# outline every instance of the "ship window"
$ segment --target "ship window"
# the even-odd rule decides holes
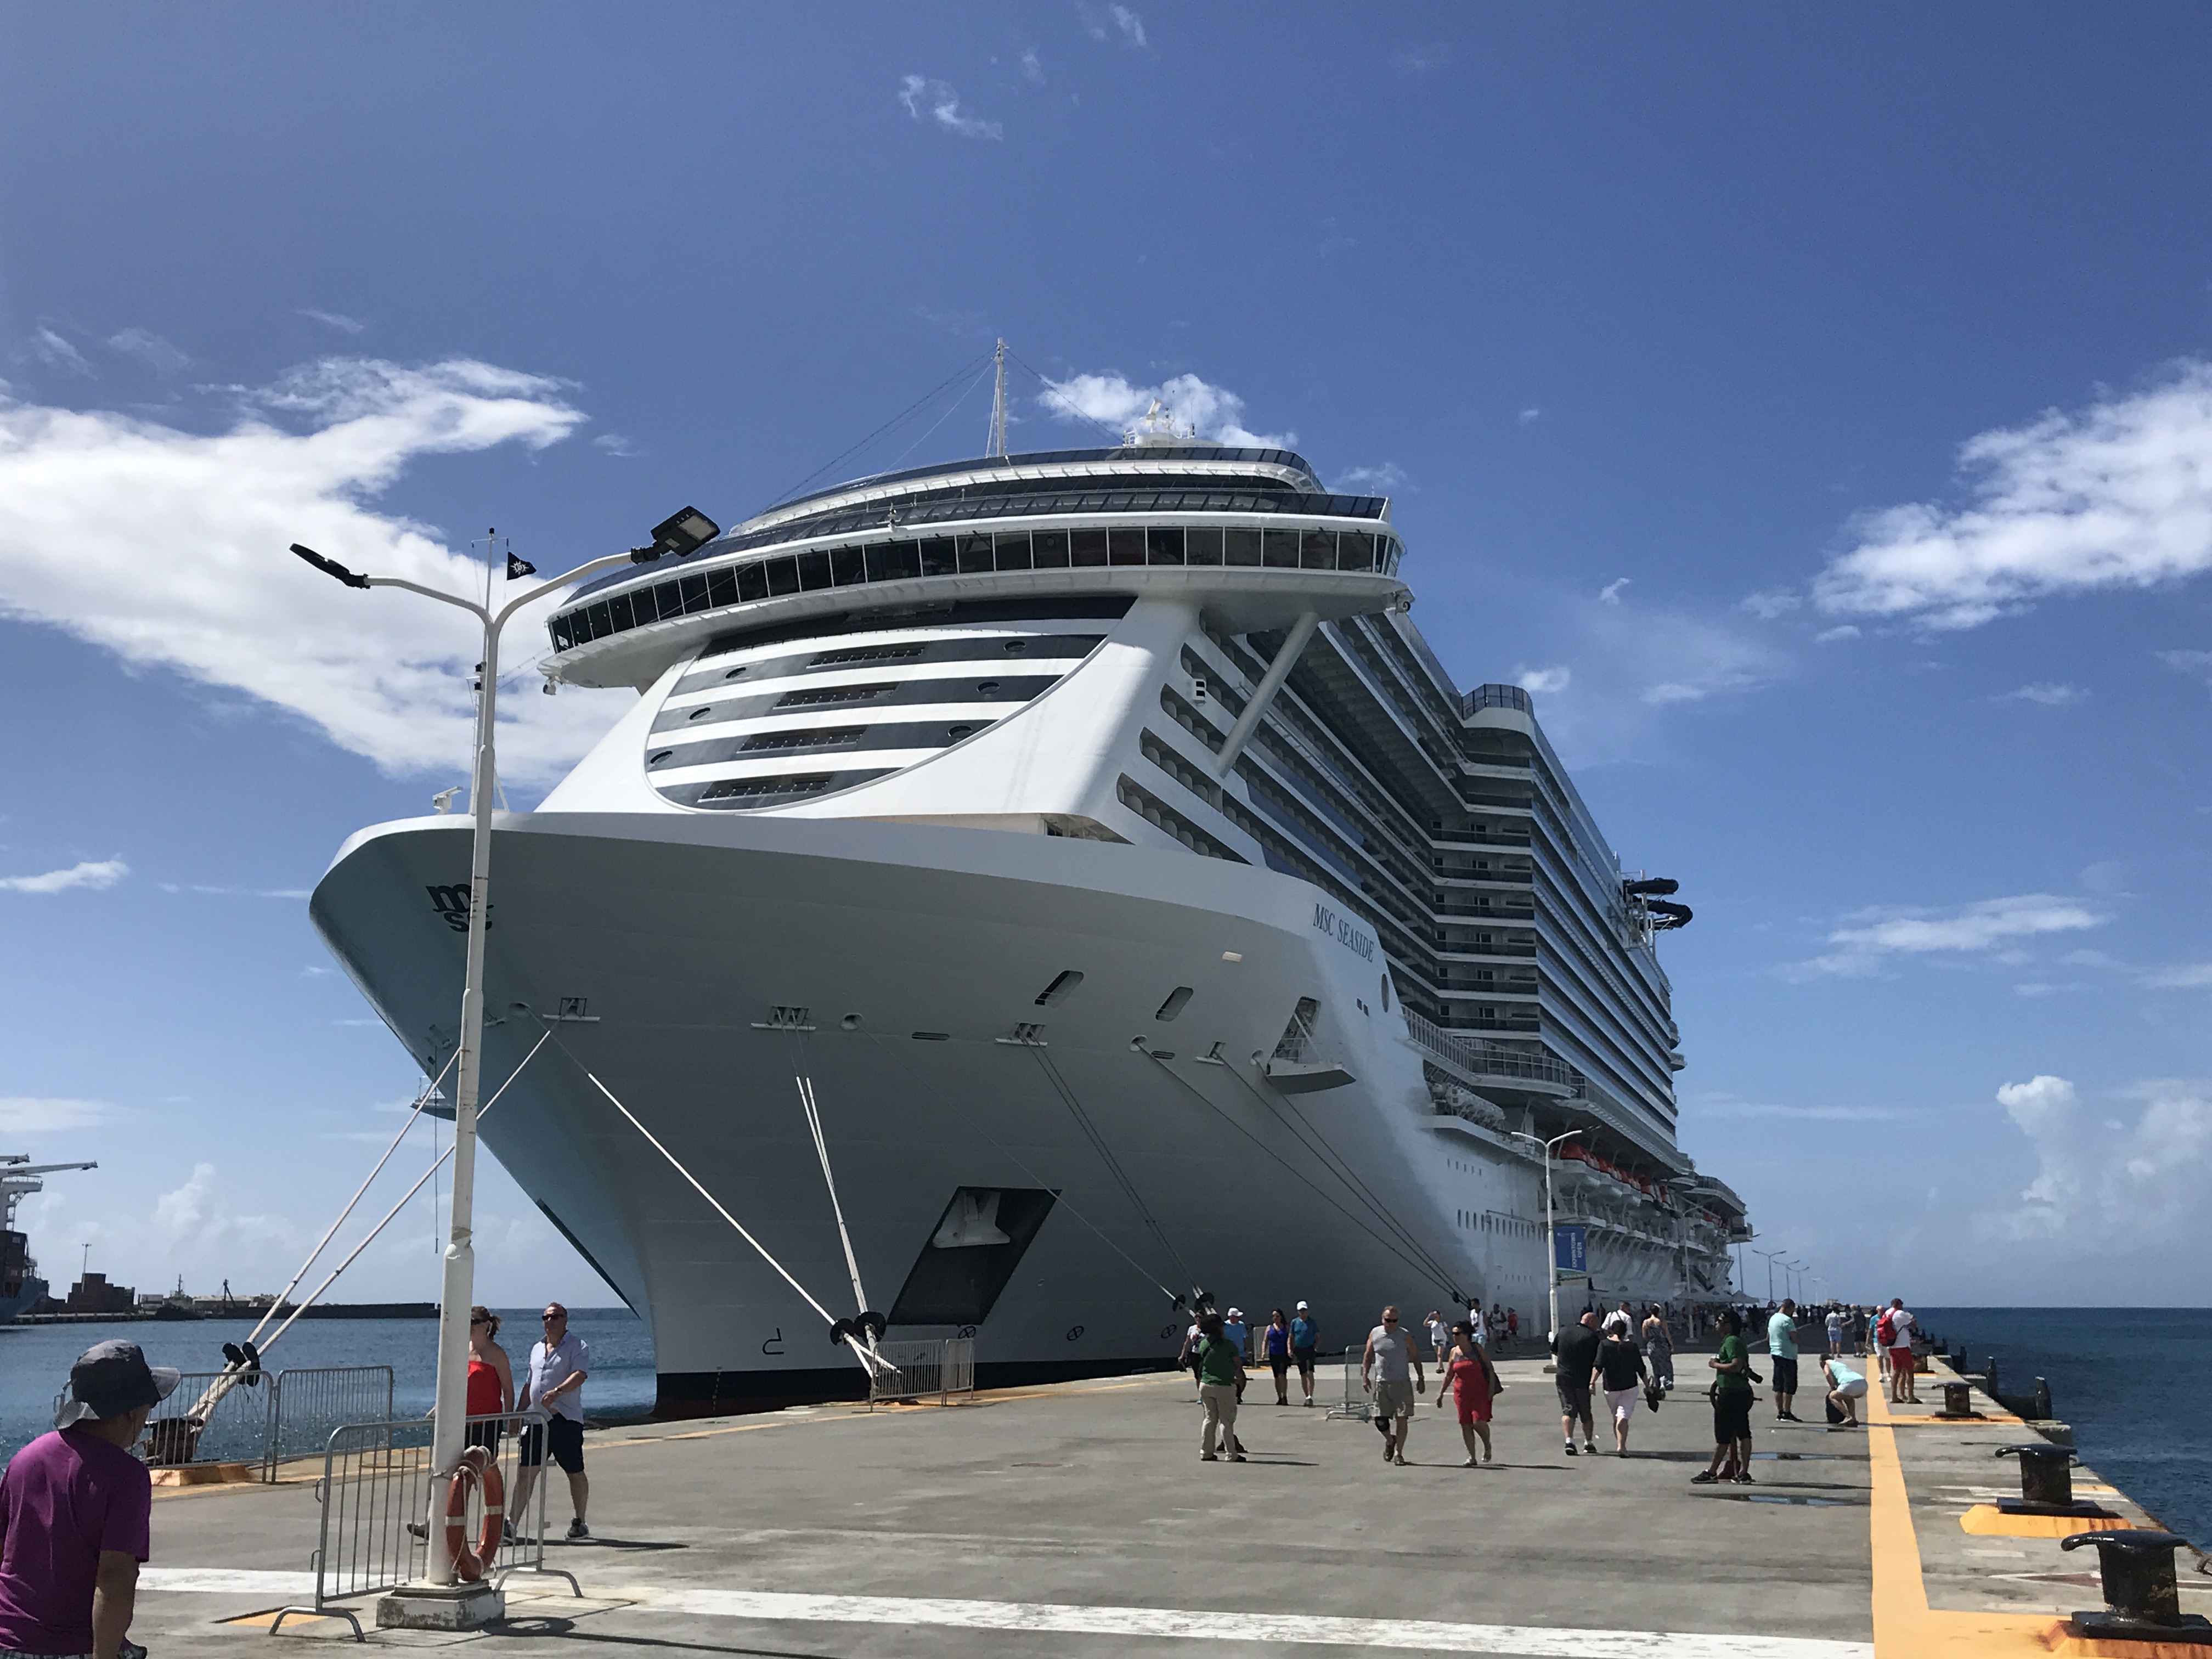
[[[987,696],[996,694],[1001,688],[1001,682],[994,679],[987,679],[978,683],[976,687],[977,694]]]
[[[1225,562],[1230,566],[1257,567],[1262,563],[1262,534],[1258,530],[1231,528],[1224,531]]]
[[[963,574],[989,574],[994,568],[993,538],[988,534],[966,534],[957,538],[957,568]]]
[[[1001,533],[996,537],[996,568],[1000,571],[1026,570],[1031,568],[1030,536],[1029,532]]]
[[[833,584],[839,586],[863,584],[866,580],[864,550],[856,545],[832,549],[830,555]]]
[[[1152,564],[1182,565],[1185,560],[1184,532],[1179,528],[1152,528],[1146,532],[1147,562]]]
[[[1066,970],[1058,975],[1035,1000],[1035,1005],[1043,1006],[1054,1006],[1062,1001],[1081,984],[1085,975],[1079,970]]]
[[[797,556],[797,565],[799,584],[803,589],[810,591],[830,587],[832,584],[830,559],[826,551],[817,550],[804,552]]]
[[[686,575],[675,586],[680,588],[682,609],[684,612],[704,610],[709,604],[707,578],[702,574]],[[663,605],[663,616],[667,614],[666,606]]]
[[[1374,538],[1365,532],[1340,532],[1338,538],[1338,568],[1346,571],[1364,571],[1372,568],[1374,562]]]
[[[741,753],[855,746],[865,734],[866,727],[820,728],[757,734],[744,741]]]
[[[573,628],[574,618],[572,615],[555,617],[551,625],[551,631],[556,650],[569,649],[576,642]]]
[[[1003,642],[1002,649],[1009,655],[1019,655],[1024,653],[1029,644],[1025,639],[1009,639]]]
[[[788,692],[779,699],[775,707],[779,708],[853,702],[867,700],[898,689],[895,684],[836,687]]]
[[[757,562],[739,567],[738,573],[738,586],[741,601],[750,602],[761,600],[768,596],[767,580],[763,566]]]
[[[744,666],[739,666],[727,671],[724,677],[725,680],[732,680],[741,677],[747,672],[747,668]]]
[[[1296,568],[1298,564],[1298,532],[1270,529],[1264,532],[1264,562],[1267,567]]]
[[[1335,568],[1334,535],[1331,532],[1310,530],[1302,533],[1300,564],[1303,568],[1328,570]]]
[[[649,766],[658,765],[672,757],[673,750],[663,750],[655,752],[649,757],[647,763]]]
[[[866,553],[870,580],[873,582],[915,577],[922,573],[916,544],[910,542],[894,542],[878,547],[870,547]]]
[[[796,558],[787,556],[763,562],[769,592],[773,596],[785,595],[799,591]]]
[[[632,599],[629,594],[617,594],[609,599],[610,631],[617,632],[627,630],[635,625]]]
[[[707,705],[693,709],[686,718],[693,721],[713,714],[714,710],[714,705]]]
[[[1108,535],[1103,529],[1075,530],[1070,533],[1073,564],[1079,567],[1104,566],[1108,562]]]
[[[924,577],[956,574],[957,562],[955,539],[948,537],[927,539],[918,544],[921,573]]]
[[[1217,528],[1194,528],[1185,532],[1188,562],[1192,565],[1219,566],[1223,559],[1221,531]]]
[[[1066,530],[1036,531],[1032,535],[1035,565],[1037,568],[1066,568],[1070,564],[1070,535]]]
[[[948,741],[957,742],[970,735],[975,729],[973,726],[965,724],[956,724],[948,728]]]
[[[700,799],[703,801],[817,793],[829,787],[832,781],[830,774],[809,776],[733,779],[714,783],[702,792]]]
[[[1194,988],[1181,986],[1172,991],[1156,1012],[1155,1020],[1164,1023],[1173,1021],[1188,1004],[1194,994]]]
[[[737,603],[738,592],[735,572],[727,566],[708,573],[708,608],[720,608]]]

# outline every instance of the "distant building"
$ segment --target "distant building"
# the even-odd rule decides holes
[[[70,1289],[63,1310],[72,1314],[129,1314],[136,1310],[137,1297],[134,1288],[110,1285],[104,1273],[88,1272]]]

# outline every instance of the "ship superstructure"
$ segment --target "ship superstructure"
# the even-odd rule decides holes
[[[28,1154],[0,1155],[0,1324],[12,1322],[17,1315],[34,1308],[48,1294],[49,1287],[29,1250],[28,1236],[16,1229],[17,1207],[22,1199],[44,1190],[43,1176],[53,1173],[97,1168],[92,1162],[32,1165]]]
[[[1171,1298],[1202,1286],[1249,1308],[1309,1298],[1350,1339],[1383,1297],[1512,1304],[1536,1324],[1550,1258],[1536,1143],[1579,1128],[1555,1175],[1560,1220],[1586,1230],[1591,1294],[1668,1301],[1723,1299],[1742,1205],[1676,1149],[1672,1075],[1683,1064],[1654,937],[1689,914],[1614,859],[1517,686],[1458,690],[1414,628],[1388,499],[1329,491],[1296,453],[1199,443],[1158,413],[1117,447],[984,458],[872,477],[776,507],[697,549],[580,589],[551,618],[552,680],[637,690],[640,701],[534,813],[497,817],[486,1075],[495,1081],[550,1030],[556,1050],[520,1077],[483,1135],[550,1217],[654,1328],[665,1410],[704,1410],[853,1391],[812,1316],[606,1104],[604,1084],[817,1294],[846,1282],[819,1158],[833,1163],[862,1269],[897,1335],[972,1332],[985,1377],[1073,1376],[1163,1361],[1184,1322]],[[451,1052],[468,887],[465,829],[435,817],[377,827],[352,839],[315,895],[313,915],[343,961],[428,1070]],[[824,1143],[812,1141],[799,1079],[819,1098]]]

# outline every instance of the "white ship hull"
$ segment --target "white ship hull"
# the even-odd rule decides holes
[[[1200,1286],[1249,1310],[1312,1302],[1331,1346],[1358,1340],[1385,1299],[1421,1314],[1456,1289],[1533,1314],[1542,1298],[1543,1237],[1458,1224],[1467,1214],[1542,1216],[1537,1172],[1434,1109],[1403,1016],[1385,1006],[1381,962],[1316,925],[1314,893],[1293,878],[1132,847],[986,831],[848,822],[563,814],[501,818],[489,945],[487,1094],[549,1030],[554,1035],[483,1122],[484,1140],[653,1329],[665,1413],[851,1395],[862,1382],[823,1322],[619,1115],[585,1075],[592,1072],[820,1302],[842,1316],[855,1311],[826,1189],[793,1079],[811,1072],[868,1297],[889,1310],[960,1188],[1059,1194],[974,1335],[985,1380],[1042,1379],[1158,1366],[1175,1354],[1185,1322],[1168,1297]],[[315,921],[386,1018],[427,1054],[449,1050],[464,942],[426,892],[465,877],[466,827],[436,818],[368,830],[351,841],[315,894]],[[1262,1071],[1291,1006],[1315,993],[1339,1018],[1314,1034],[1356,1083],[1285,1097]],[[1090,1119],[1136,1194],[1133,1202],[1056,1088],[1047,1060]],[[1650,1298],[1676,1294],[1665,1263],[1603,1291]],[[776,1007],[809,1009],[811,1035],[757,1029]],[[1062,1003],[1040,1008],[1037,996],[1065,970],[1085,975]],[[1154,1015],[1179,986],[1194,993],[1171,1023]],[[897,1337],[955,1334],[951,1325],[896,1328]],[[1000,1041],[1035,1024],[1042,1049]],[[585,1017],[544,1019],[580,998]]]

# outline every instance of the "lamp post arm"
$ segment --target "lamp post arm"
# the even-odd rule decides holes
[[[364,579],[366,586],[398,587],[465,610],[488,626],[492,624],[485,608],[473,601],[404,579],[370,576]]]
[[[502,625],[514,612],[544,594],[608,568],[637,562],[632,554],[623,553],[606,556],[587,562],[561,576],[538,584],[527,590],[501,609],[493,625]]]

